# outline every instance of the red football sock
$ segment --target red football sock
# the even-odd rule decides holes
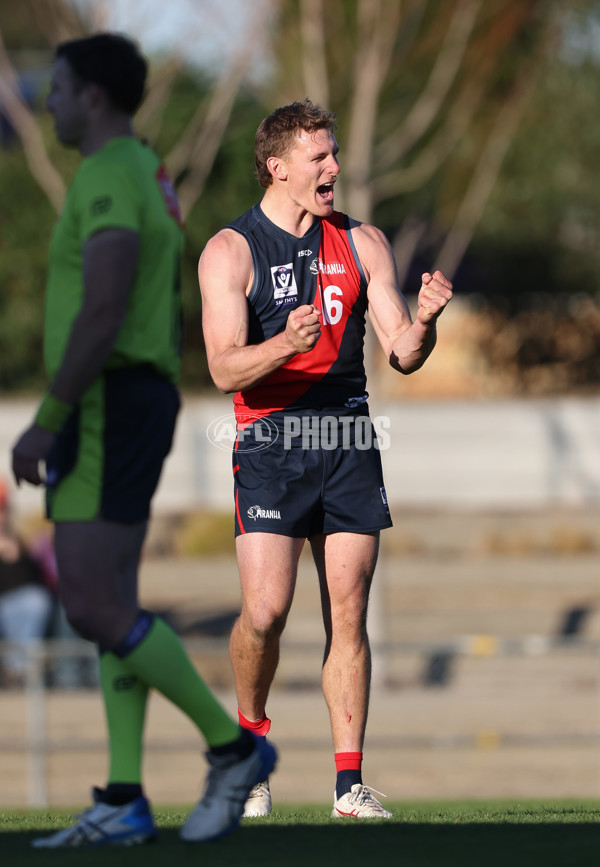
[[[254,721],[246,718],[238,708],[238,713],[239,723],[241,727],[259,736],[266,736],[271,728],[271,720],[264,714],[261,719]]]
[[[334,755],[337,772],[348,770],[355,770],[360,771],[362,766],[363,752],[341,752]]]

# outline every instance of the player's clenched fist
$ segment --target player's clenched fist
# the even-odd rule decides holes
[[[302,305],[291,312],[288,317],[285,330],[286,336],[294,348],[296,352],[303,353],[310,351],[316,344],[320,336],[321,326],[321,311],[313,305]]]
[[[417,317],[424,325],[439,316],[453,295],[452,291],[453,285],[440,271],[435,271],[433,275],[425,272],[422,276],[422,285],[418,297],[418,310]]]

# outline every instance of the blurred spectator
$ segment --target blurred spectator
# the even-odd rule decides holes
[[[0,478],[0,639],[13,642],[13,646],[8,648],[1,657],[0,682],[3,686],[22,685],[27,667],[27,645],[44,638],[48,627],[54,604],[52,593],[44,582],[44,576],[40,565],[27,549],[13,528],[10,519],[10,496],[7,484]]]

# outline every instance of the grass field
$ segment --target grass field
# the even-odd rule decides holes
[[[90,865],[110,863],[111,867],[185,867],[191,865],[250,867],[284,867],[388,864],[392,867],[538,867],[584,867],[600,864],[600,802],[452,802],[390,805],[396,818],[390,821],[348,822],[329,818],[330,806],[316,805],[281,808],[266,819],[244,820],[242,827],[228,837],[210,844],[191,845],[180,842],[176,831],[188,813],[182,808],[159,808],[154,810],[160,833],[156,844],[128,849],[91,849],[82,857],[81,850],[32,850],[29,842],[41,832],[62,827],[68,820],[70,811],[4,811],[0,813],[0,863],[9,867]]]

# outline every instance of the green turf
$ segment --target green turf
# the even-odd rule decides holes
[[[127,849],[88,849],[83,858],[81,850],[31,850],[29,842],[43,830],[60,828],[68,821],[69,811],[0,811],[0,863],[9,867],[91,865],[108,863],[112,867],[177,867],[189,865],[247,867],[301,867],[340,867],[369,867],[375,863],[391,867],[520,867],[597,867],[600,863],[600,802],[453,802],[391,805],[395,819],[372,822],[329,819],[329,805],[284,806],[265,819],[244,820],[241,828],[225,839],[209,844],[189,845],[179,841],[176,830],[188,814],[184,808],[156,808],[155,815],[160,832],[158,841],[152,845]]]

